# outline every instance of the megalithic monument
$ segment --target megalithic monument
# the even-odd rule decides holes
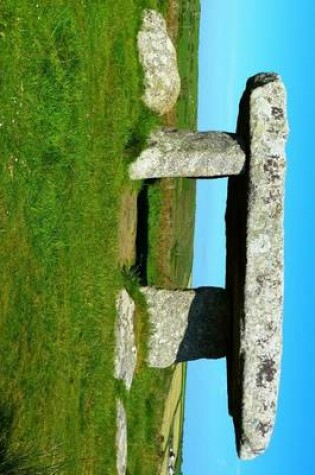
[[[276,413],[280,374],[282,343],[283,281],[283,218],[285,163],[285,144],[288,132],[285,89],[279,75],[271,73],[261,73],[249,79],[241,100],[236,133],[218,132],[197,132],[182,130],[159,130],[150,137],[147,147],[130,167],[130,176],[133,180],[166,177],[181,177],[208,178],[229,177],[226,216],[227,255],[226,264],[226,289],[209,287],[183,290],[172,290],[143,287],[142,291],[147,301],[152,330],[150,335],[148,365],[155,367],[166,367],[180,361],[186,361],[202,358],[214,358],[227,357],[229,410],[234,422],[238,455],[243,459],[251,459],[264,451],[268,445],[273,429]]]

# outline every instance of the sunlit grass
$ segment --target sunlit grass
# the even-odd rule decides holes
[[[159,121],[144,108],[140,98],[143,92],[142,75],[137,56],[136,37],[144,7],[167,8],[167,1],[159,2],[155,0],[53,1],[5,0],[0,3],[0,164],[0,377],[0,473],[15,473],[19,470],[29,474],[115,474],[116,446],[115,397],[119,396],[124,400],[128,414],[129,473],[138,475],[152,473],[160,461],[158,434],[164,399],[170,380],[170,371],[150,370],[145,366],[146,344],[144,338],[149,333],[145,309],[138,294],[136,331],[139,350],[139,361],[130,395],[113,378],[115,303],[117,293],[126,282],[118,263],[118,223],[121,190],[127,185],[140,188],[128,182],[127,166],[139,153],[151,128]]]
[[[135,3],[129,0],[98,2],[37,2],[8,0],[0,4],[0,103],[0,136],[1,158],[0,181],[0,260],[1,270],[0,347],[1,367],[0,390],[0,419],[8,409],[11,415],[3,459],[18,459],[30,470],[59,467],[59,473],[115,473],[115,384],[113,377],[115,298],[123,283],[117,257],[117,231],[120,191],[127,177],[128,145],[151,118],[141,105],[142,83],[136,51],[136,36],[143,6],[156,4],[145,0]]]

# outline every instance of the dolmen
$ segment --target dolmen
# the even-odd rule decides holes
[[[211,178],[228,177],[228,193],[226,215],[227,256],[226,261],[226,285],[224,289],[211,287],[182,290],[173,290],[143,287],[142,291],[146,299],[152,328],[149,344],[148,364],[152,367],[166,367],[178,362],[206,358],[227,358],[229,412],[234,422],[237,449],[240,459],[250,459],[264,452],[270,440],[275,420],[279,385],[282,345],[283,279],[283,225],[285,158],[285,144],[288,132],[286,112],[286,92],[280,77],[273,73],[261,73],[249,79],[241,99],[236,133],[210,132],[199,132],[180,130],[159,130],[150,137],[147,147],[130,167],[130,176],[133,180],[166,177],[180,177]]]

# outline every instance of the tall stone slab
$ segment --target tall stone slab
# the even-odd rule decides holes
[[[238,131],[248,142],[248,157],[247,172],[241,180],[230,179],[227,218],[228,255],[227,260],[227,289],[232,296],[233,328],[233,348],[229,358],[229,382],[230,409],[234,419],[239,454],[242,459],[252,458],[266,449],[272,433],[276,412],[281,362],[282,335],[283,281],[283,216],[285,161],[285,144],[288,131],[286,115],[286,93],[281,79],[276,74],[260,74],[248,81],[247,88],[241,103]]]

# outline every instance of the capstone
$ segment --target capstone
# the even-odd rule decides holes
[[[248,138],[248,162],[246,175],[242,179],[230,178],[229,183],[227,211],[227,290],[232,297],[233,319],[233,354],[228,358],[230,411],[234,418],[239,456],[243,459],[251,459],[265,450],[269,443],[275,421],[280,376],[282,345],[283,277],[283,222],[285,159],[285,144],[288,132],[286,113],[286,95],[284,85],[277,74],[260,74],[249,80],[241,104],[237,132]]]

